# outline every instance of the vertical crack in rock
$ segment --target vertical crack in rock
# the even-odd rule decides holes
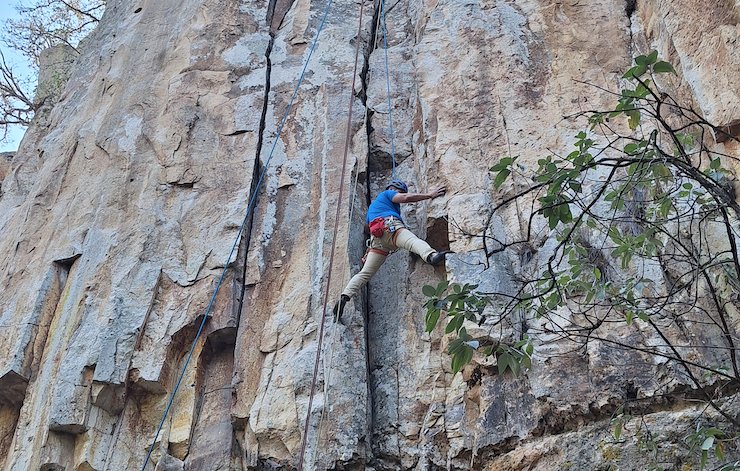
[[[58,377],[63,356],[59,350],[64,337],[69,335],[70,330],[61,327],[70,324],[70,319],[63,319],[69,302],[74,302],[69,299],[72,288],[72,282],[80,255],[64,260],[58,260],[54,262],[55,277],[55,286],[47,295],[47,301],[43,307],[42,322],[46,329],[46,333],[42,336],[44,341],[35,342],[40,346],[38,364],[34,369],[34,381],[48,381],[48,377]],[[49,433],[46,440],[46,448],[42,460],[43,464],[41,469],[54,469],[58,465],[62,469],[71,462],[71,457],[74,451],[75,431],[69,430],[73,433],[55,433],[54,429],[61,430],[73,422],[85,423],[88,408],[84,405],[75,409],[72,403],[69,411],[52,411],[48,424]],[[52,375],[43,375],[38,369],[47,369]],[[60,422],[67,422],[63,426]]]
[[[380,2],[375,2],[373,15],[371,21],[372,26],[367,44],[367,46],[364,51],[363,58],[364,62],[360,74],[361,81],[363,86],[361,95],[359,97],[366,108],[368,107],[367,100],[367,93],[369,82],[370,56],[375,49],[375,45],[377,32],[377,28],[380,15]],[[370,138],[369,120],[368,122],[368,133],[367,138]]]
[[[371,201],[370,188],[370,163],[372,156],[370,143],[373,130],[371,122],[373,113],[368,107],[368,90],[370,74],[370,57],[375,48],[377,28],[380,12],[380,2],[375,0],[373,15],[371,21],[372,29],[363,56],[364,63],[360,73],[362,85],[362,93],[360,97],[366,111],[365,125],[367,145],[367,154],[364,183],[365,189],[365,203],[368,207]],[[375,461],[373,456],[374,422],[375,415],[374,411],[375,395],[372,378],[372,371],[369,352],[371,341],[367,326],[370,319],[369,313],[370,303],[368,290],[365,288],[362,306],[366,326],[364,330],[366,358],[366,376],[368,380],[367,388],[368,392],[368,424],[367,445],[370,455],[368,461],[371,463]],[[356,171],[360,172],[359,167]]]
[[[256,207],[258,190],[257,186],[264,168],[260,160],[264,144],[271,88],[272,63],[271,56],[274,45],[274,32],[271,27],[269,40],[265,53],[265,75],[263,101],[259,124],[252,178],[249,195],[250,202],[254,199],[251,207]],[[249,247],[251,243],[254,218],[254,211],[252,209],[245,226],[237,257],[241,263],[240,280],[241,286],[238,298],[236,327],[234,342],[232,346],[231,362],[233,374],[238,375],[237,371],[240,367],[239,360],[236,355],[236,346],[239,327],[242,323],[242,315],[246,315],[245,310],[245,301],[250,285],[248,278],[248,263]],[[248,429],[247,418],[233,411],[233,405],[229,403],[231,433],[234,444],[231,452],[238,448],[239,459],[246,459],[247,466],[257,465],[257,458],[250,456],[249,445],[236,439],[235,433]],[[266,21],[269,26],[274,14],[276,0],[271,0],[268,6]],[[240,390],[231,383],[229,395],[234,395],[234,400],[244,400],[244,398],[237,397]]]
[[[628,19],[631,18],[632,14],[635,12],[636,8],[636,0],[626,0],[625,5],[625,12]]]
[[[128,403],[131,384],[132,371],[134,358],[133,354],[129,360],[129,364],[123,386],[120,410],[115,410],[117,417],[113,426],[112,439],[106,453],[102,471],[108,471],[111,462],[112,456],[121,433],[122,428],[125,416],[122,412],[125,410]],[[160,289],[160,285],[164,274],[160,272],[160,276],[152,292],[152,297],[149,304],[149,308],[145,316],[138,334],[136,342],[133,351],[139,351],[152,310],[157,302],[157,294]]]
[[[264,142],[264,135],[266,127],[266,122],[268,110],[268,103],[271,86],[271,77],[272,67],[270,58],[274,42],[274,38],[272,33],[270,33],[270,39],[265,53],[266,67],[263,105],[259,124],[258,139],[255,154],[255,163],[250,188],[249,199],[250,203],[254,197],[254,206],[256,206],[257,199],[255,195],[258,190],[257,186],[263,168],[260,162],[260,158]],[[237,260],[241,261],[241,288],[238,299],[237,312],[237,325],[239,325],[240,319],[242,314],[247,287],[247,264],[248,250],[251,240],[254,215],[253,209],[248,215],[240,243]]]
[[[626,0],[625,5],[625,14],[627,22],[627,26],[629,37],[629,46],[632,53],[634,56],[634,43],[633,32],[632,30],[633,26],[632,15],[635,13],[637,0]]]
[[[194,418],[189,437],[187,455],[184,459],[185,469],[229,469],[229,464],[238,442],[234,438],[234,430],[231,423],[230,408],[232,399],[231,388],[231,378],[234,365],[234,346],[235,338],[223,343],[209,339],[204,346],[198,362],[195,381],[196,398]]]

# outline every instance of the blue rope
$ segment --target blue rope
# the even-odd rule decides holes
[[[391,141],[391,152],[393,168],[393,178],[395,181],[396,175],[396,164],[394,150],[394,141],[392,119],[389,72],[388,59],[387,49],[388,51],[386,36],[385,15],[384,0],[381,0],[381,8],[382,18],[383,34],[385,58],[386,78],[389,113],[389,117]]]
[[[327,7],[316,36],[297,84],[279,128],[275,139],[248,206],[246,214],[240,227],[228,258],[214,293],[210,301],[203,319],[192,345],[186,361],[172,394],[144,463],[141,470],[144,471],[148,462],[164,423],[166,417],[170,409],[177,391],[184,376],[185,372],[211,309],[225,276],[227,266],[232,257],[240,239],[241,234],[246,224],[248,217],[252,210],[259,189],[261,185],[292,105],[305,74],[308,64],[316,46],[318,38],[323,27],[333,0],[329,0]]]

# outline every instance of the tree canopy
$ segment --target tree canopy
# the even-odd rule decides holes
[[[35,99],[38,70],[42,51],[55,46],[64,45],[79,53],[79,44],[95,27],[100,20],[105,7],[105,0],[35,0],[29,3],[20,3],[15,7],[19,15],[17,19],[7,19],[1,38],[6,47],[0,49],[0,128],[3,140],[7,138],[9,126],[28,126],[36,113],[41,107],[55,101],[55,94],[48,95]],[[15,50],[28,60],[36,74],[32,76],[24,76],[16,72],[17,68],[6,58],[8,49]]]

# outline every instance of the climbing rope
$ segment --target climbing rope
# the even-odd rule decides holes
[[[380,0],[383,32],[383,34],[385,61],[386,77],[387,93],[390,131],[392,166],[393,178],[395,181],[396,177],[396,165],[394,149],[394,139],[392,117],[389,71],[388,60],[388,50],[386,34],[385,13],[384,0]]]
[[[294,100],[304,77],[307,67],[316,45],[331,6],[333,0],[329,0],[327,7],[297,84],[284,115],[273,144],[249,203],[245,216],[238,231],[234,242],[215,290],[196,335],[182,370],[167,406],[143,465],[141,471],[145,470],[174,399],[175,395],[178,390],[199,338],[220,288],[225,277],[226,270],[239,242],[241,234],[246,224],[248,217],[253,209],[257,194],[267,170],[283,128]]]
[[[330,402],[329,395],[330,391],[331,373],[333,370],[333,362],[337,337],[337,330],[338,323],[335,323],[332,329],[331,340],[330,354],[328,367],[325,366],[324,402],[325,405],[320,416],[316,440],[316,449],[320,449],[320,444],[326,413],[329,407]],[[348,221],[353,221],[355,203],[360,172],[358,169],[355,173],[355,178],[352,187],[352,195],[350,201]],[[342,266],[342,270],[343,279],[347,279],[349,274],[349,265],[345,262]],[[369,107],[366,101],[364,112],[364,122],[368,123]],[[380,18],[376,16],[373,31],[376,33],[379,27]],[[315,469],[318,454],[314,452],[313,456],[311,469]],[[376,50],[378,45],[379,35],[374,34],[375,39],[372,50]],[[369,82],[369,74],[367,79]]]
[[[313,400],[315,392],[322,344],[329,296],[331,284],[331,278],[336,246],[336,235],[338,232],[341,204],[343,196],[344,182],[346,171],[350,140],[351,138],[351,126],[352,112],[355,95],[355,90],[357,71],[362,29],[362,19],[364,7],[364,1],[360,1],[359,25],[356,43],[356,51],[353,72],[353,76],[348,113],[347,126],[341,176],[339,182],[339,190],[332,242],[327,274],[326,290],[324,299],[322,316],[318,338],[318,343],[313,375],[306,416],[297,471],[303,471],[303,464],[307,441],[307,437]]]

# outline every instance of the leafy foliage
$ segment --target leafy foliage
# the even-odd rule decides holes
[[[445,334],[456,333],[457,337],[449,343],[448,353],[452,358],[451,368],[455,374],[465,365],[471,361],[474,353],[481,345],[480,341],[473,339],[464,326],[465,320],[478,323],[486,306],[491,303],[491,299],[474,291],[479,286],[467,284],[463,285],[455,284],[451,286],[452,292],[442,297],[450,286],[448,282],[444,281],[438,284],[436,288],[430,285],[425,285],[422,289],[423,294],[429,298],[423,307],[427,307],[426,322],[426,332],[432,332],[436,326],[442,314],[445,313],[447,321]],[[488,356],[495,354],[498,358],[498,373],[502,374],[508,369],[518,376],[522,367],[531,368],[531,356],[533,352],[533,347],[526,334],[523,339],[513,345],[499,344],[495,350],[491,345],[484,348],[483,353]]]
[[[700,428],[686,439],[691,453],[697,453],[702,470],[710,458],[725,461],[724,440],[736,440],[735,434],[721,429],[740,430],[740,421],[722,405],[721,397],[740,386],[740,366],[736,355],[738,334],[731,318],[740,308],[740,255],[738,249],[740,209],[734,191],[734,176],[727,165],[737,158],[713,150],[714,135],[734,139],[690,109],[680,105],[653,83],[657,77],[675,75],[675,70],[655,52],[635,58],[635,65],[623,75],[623,89],[617,94],[614,109],[585,111],[568,119],[586,118],[585,128],[574,136],[572,151],[566,155],[551,155],[540,158],[532,174],[513,157],[506,157],[490,168],[495,189],[508,191],[493,213],[512,205],[531,205],[533,211],[519,240],[505,242],[482,234],[486,255],[533,244],[532,233],[549,230],[555,240],[526,272],[515,292],[477,293],[463,287],[465,303],[452,305],[440,289],[424,289],[432,299],[427,303],[427,330],[434,328],[442,312],[450,305],[448,332],[458,332],[465,320],[480,322],[479,301],[485,299],[498,320],[523,313],[547,326],[549,338],[572,342],[577,350],[592,342],[654,358],[675,366],[697,394],[720,416],[725,426]],[[497,348],[499,367],[518,374],[520,365],[527,367],[532,354],[529,336],[536,337],[536,330],[522,331],[522,345]],[[674,344],[669,333],[688,324],[699,327],[701,335],[716,339],[709,364],[701,362],[707,352],[702,345]],[[636,345],[609,333],[612,326],[622,325],[659,339],[655,344]],[[635,434],[639,447],[657,457],[659,446],[644,425]],[[456,372],[473,357],[470,341],[458,336],[469,349],[451,351]],[[630,411],[620,410],[611,423],[617,440],[631,419]],[[491,241],[500,248],[488,251]],[[725,470],[736,469],[734,464],[725,464]]]

